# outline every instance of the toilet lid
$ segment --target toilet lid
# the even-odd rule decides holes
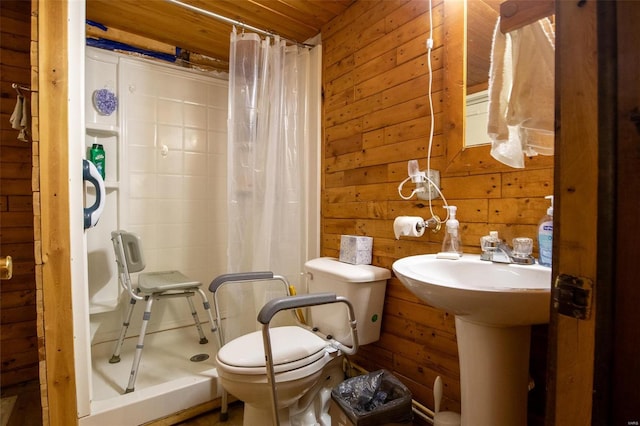
[[[275,371],[283,371],[304,366],[314,362],[323,357],[328,343],[320,337],[309,331],[297,326],[285,326],[270,328],[270,335]],[[229,366],[246,369],[257,368],[256,374],[264,374],[266,365],[264,351],[262,332],[258,331],[237,338],[224,345],[218,352],[217,357],[219,361]]]

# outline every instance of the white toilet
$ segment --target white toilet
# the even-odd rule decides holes
[[[277,390],[280,425],[332,425],[328,412],[331,390],[344,380],[342,365],[342,353],[321,337],[301,327],[295,326],[272,327],[270,333]],[[354,307],[357,323],[358,341],[361,346],[379,339],[386,283],[390,276],[390,270],[370,265],[353,265],[344,263],[332,258],[319,258],[308,261],[305,265],[305,271],[309,277],[309,293],[335,293],[348,299]],[[272,420],[271,388],[268,384],[262,334],[258,331],[237,338],[224,345],[216,356],[218,374],[226,391],[245,403],[243,425],[270,425]],[[343,344],[350,345],[350,334],[345,305],[338,303],[311,307],[309,324],[320,329],[323,335],[330,335]]]

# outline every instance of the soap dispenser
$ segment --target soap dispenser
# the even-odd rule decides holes
[[[459,256],[462,256],[462,246],[461,235],[459,226],[459,222],[456,218],[457,206],[445,206],[444,208],[448,209],[449,213],[449,218],[446,223],[446,231],[444,237],[441,253],[455,253]]]
[[[551,200],[551,205],[547,210],[547,214],[539,221],[538,228],[539,260],[538,261],[540,265],[551,267],[552,263],[552,250],[553,228],[553,195],[544,197]]]

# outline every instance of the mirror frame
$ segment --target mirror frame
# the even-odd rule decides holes
[[[467,32],[467,0],[444,2],[444,87],[444,133],[446,144],[446,173],[457,173],[461,172],[474,173],[525,170],[510,167],[494,159],[490,154],[491,145],[484,145],[469,147],[464,146],[466,107]],[[525,157],[525,169],[533,169],[554,167],[554,156],[546,156],[538,155],[533,157]]]

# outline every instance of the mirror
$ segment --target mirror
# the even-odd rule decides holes
[[[500,4],[503,0],[475,0],[467,2],[466,54],[467,58],[466,75],[466,89],[465,96],[466,102],[464,148],[491,143],[487,135],[488,105],[488,79],[491,63],[492,41],[496,23],[500,14]]]
[[[466,116],[467,112],[466,99],[467,91],[475,93],[487,88],[490,61],[491,43],[493,32],[502,0],[465,0],[445,2],[444,33],[444,65],[445,75],[444,79],[445,95],[444,118],[444,131],[447,144],[447,172],[472,172],[514,170],[490,157],[490,146],[486,144],[472,147],[465,145],[465,136],[467,124]],[[526,167],[549,167],[553,165],[553,157],[539,156],[526,158]]]

